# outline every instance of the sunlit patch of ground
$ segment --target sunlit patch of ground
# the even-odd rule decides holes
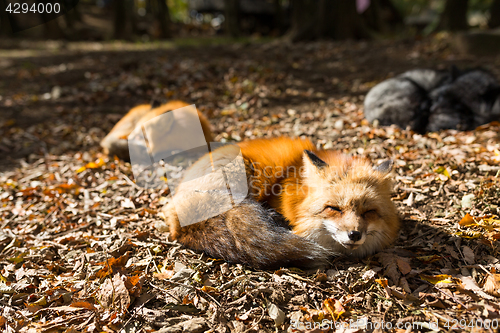
[[[490,124],[471,132],[446,131],[421,135],[392,127],[376,128],[362,119],[363,95],[378,81],[415,67],[486,66],[499,77],[500,58],[471,59],[455,55],[443,38],[422,41],[401,43],[380,42],[310,43],[291,46],[277,43],[174,48],[149,46],[145,49],[103,49],[90,52],[68,48],[61,54],[13,57],[1,59],[3,79],[0,85],[0,112],[7,115],[0,120],[0,151],[3,157],[0,179],[0,300],[3,309],[0,324],[13,329],[113,331],[121,327],[145,331],[169,326],[172,332],[209,330],[227,332],[293,330],[290,323],[302,323],[301,331],[325,320],[404,323],[438,323],[443,330],[457,324],[476,325],[500,317],[498,243],[500,236],[498,204],[500,157],[499,124]],[[134,184],[129,164],[101,155],[98,143],[129,107],[158,98],[192,101],[210,118],[217,140],[239,141],[251,138],[284,135],[309,137],[320,146],[368,157],[376,163],[390,156],[395,162],[395,189],[393,198],[401,214],[404,226],[394,247],[364,260],[334,259],[329,270],[306,272],[290,268],[273,271],[259,271],[205,257],[171,242],[154,228],[160,208],[169,200],[167,191],[143,190]]]

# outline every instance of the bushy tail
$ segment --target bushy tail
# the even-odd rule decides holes
[[[211,257],[224,259],[229,262],[246,264],[255,268],[264,269],[276,269],[280,267],[291,266],[305,268],[318,268],[327,265],[328,253],[322,246],[295,235],[287,228],[282,216],[272,210],[266,209],[252,199],[247,199],[236,207],[219,216],[182,228],[175,224],[170,217],[170,229],[172,238],[176,239],[182,244],[194,250],[202,251]],[[175,211],[171,209],[168,213]]]

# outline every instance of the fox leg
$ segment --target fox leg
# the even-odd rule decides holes
[[[293,266],[307,268],[316,268],[325,266],[327,262],[328,252],[319,245],[294,234],[290,230],[283,226],[283,217],[273,210],[265,208],[255,200],[248,197],[237,206],[219,215],[200,222],[181,227],[173,202],[169,203],[164,209],[165,218],[170,230],[170,238],[175,240],[189,248],[206,253],[209,257],[221,258],[229,262],[246,264],[253,267],[263,269],[278,268],[282,266]]]

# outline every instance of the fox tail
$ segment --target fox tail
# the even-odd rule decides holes
[[[310,269],[324,267],[328,262],[329,253],[320,245],[296,235],[290,231],[284,218],[273,210],[265,208],[253,199],[247,198],[237,206],[220,215],[198,223],[189,225],[181,228],[172,203],[167,205],[165,213],[169,226],[171,239],[175,239],[186,247],[206,253],[209,257],[221,258],[229,262],[245,264],[258,269],[275,269],[285,266],[291,266]]]

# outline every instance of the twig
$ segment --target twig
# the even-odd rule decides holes
[[[492,275],[492,273],[486,269],[483,265],[479,264],[478,266],[485,271],[488,275]]]
[[[153,288],[161,291],[175,299],[180,303],[182,303],[182,300],[177,297],[177,296],[172,294],[168,291],[159,287],[158,287],[151,283],[153,282],[149,282],[150,286],[154,287]]]
[[[143,189],[136,184],[129,178],[126,175],[122,174],[123,179],[128,183],[135,188],[140,189],[138,190],[142,190]]]
[[[193,290],[202,292],[204,294],[207,296],[216,303],[218,307],[222,307],[220,303],[212,296],[206,292],[200,289],[198,289],[190,285],[188,285],[174,281],[169,280],[165,282],[171,283],[182,286],[190,288]]]
[[[459,300],[454,296],[451,294],[446,293],[446,292],[441,289],[437,287],[433,284],[429,282],[419,278],[419,280],[420,280],[430,285],[440,292],[444,295],[451,298],[452,299],[456,302],[461,305],[466,309],[467,309],[467,306]]]
[[[402,187],[399,189],[407,192],[415,192],[419,193],[423,192],[423,190],[415,188],[412,188]]]
[[[257,322],[253,323],[251,327],[244,331],[243,333],[247,333],[252,330],[260,323],[263,318],[265,314],[265,308],[264,310],[261,306],[260,308],[262,309],[262,314],[260,318],[259,318]]]
[[[91,221],[86,225],[84,225],[74,229],[70,229],[56,234],[50,235],[48,235],[44,237],[35,237],[38,239],[42,240],[53,239],[59,237],[75,232],[80,231],[89,227],[94,224],[95,224],[95,221]]]
[[[148,269],[151,262],[153,263],[154,269],[157,272],[159,272],[159,270],[154,260],[155,257],[152,254],[149,248],[148,251],[148,252],[150,259],[147,265],[145,270],[145,274],[149,273],[148,272]]]
[[[125,329],[126,327],[130,321],[138,316],[138,312],[151,300],[155,298],[154,295],[150,295],[152,296],[144,302],[136,309],[135,308],[133,312],[131,312],[127,310],[127,312],[131,313],[131,316],[123,326]]]

